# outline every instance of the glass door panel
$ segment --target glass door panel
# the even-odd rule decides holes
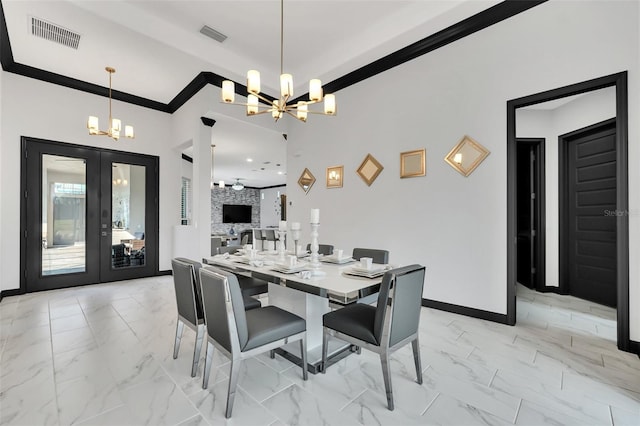
[[[44,154],[42,160],[42,254],[41,275],[80,273],[86,272],[86,161],[81,158]]]
[[[112,163],[111,189],[112,199],[111,213],[112,221],[112,250],[111,265],[112,269],[130,267],[144,266],[146,262],[145,255],[145,232],[146,202],[145,198],[146,180],[146,166],[118,163]]]

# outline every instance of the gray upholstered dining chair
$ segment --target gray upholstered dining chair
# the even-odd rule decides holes
[[[218,247],[218,251],[217,254],[222,254],[226,253],[233,254],[239,251],[241,247],[239,246],[221,246],[223,247]]]
[[[323,244],[319,244],[319,246],[318,253],[324,255],[329,255],[333,254],[334,247],[333,245]],[[306,250],[310,253],[311,249],[311,244],[309,243],[308,242]]]
[[[173,359],[177,358],[185,325],[196,332],[196,339],[192,367],[191,376],[195,377],[200,357],[203,339],[205,334],[204,317],[202,305],[200,278],[199,271],[202,265],[198,262],[184,258],[176,258],[172,260],[172,269],[178,314],[175,337]],[[259,301],[251,297],[246,296],[243,300],[244,308],[249,309],[259,308],[261,304]]]
[[[307,381],[306,336],[306,320],[273,305],[248,311],[242,310],[242,295],[236,276],[229,272],[217,268],[205,267],[200,270],[205,321],[208,336],[203,379],[203,388],[207,389],[213,355],[215,347],[231,360],[225,418],[231,417],[236,389],[242,360],[272,350],[290,342],[300,340],[303,379]]]
[[[353,304],[323,315],[322,371],[325,372],[327,367],[327,353],[328,339],[330,335],[376,353],[380,356],[388,406],[388,410],[393,410],[394,406],[390,370],[390,354],[410,342],[412,346],[418,384],[423,384],[418,334],[421,304],[425,273],[425,267],[418,265],[411,265],[387,271],[384,276],[378,297],[377,306],[362,304]]]
[[[358,248],[354,248],[352,254],[352,259],[359,260],[363,257],[371,257],[373,263],[383,264],[387,264],[389,256],[389,251],[380,249]]]

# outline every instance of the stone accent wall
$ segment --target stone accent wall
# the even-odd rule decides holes
[[[255,228],[260,228],[260,189],[246,188],[240,191],[236,191],[229,187],[222,188],[216,187],[211,190],[211,203],[212,207],[211,216],[211,234],[228,234],[232,226],[237,234],[246,229]],[[222,222],[222,208],[223,204],[252,205],[252,224],[231,224]]]

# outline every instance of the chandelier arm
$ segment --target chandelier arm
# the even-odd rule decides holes
[[[328,114],[323,111],[316,111],[308,110],[307,112],[311,114],[322,115],[336,115],[334,114]]]
[[[286,113],[298,120],[305,122],[304,121],[304,120],[300,118],[295,114],[288,110],[284,112]]]
[[[259,98],[259,99],[265,103],[269,104],[271,106],[275,106],[273,101],[260,94],[258,91],[258,93],[254,92],[249,92],[249,94],[252,94]]]

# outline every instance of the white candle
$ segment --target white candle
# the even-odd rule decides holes
[[[280,221],[279,224],[279,230],[282,231],[286,231],[287,229],[287,222],[285,221]]]
[[[316,224],[320,223],[319,218],[319,209],[311,209],[310,218],[310,223]]]
[[[300,230],[301,228],[301,226],[299,222],[293,222],[291,225],[291,229],[294,230]]]

